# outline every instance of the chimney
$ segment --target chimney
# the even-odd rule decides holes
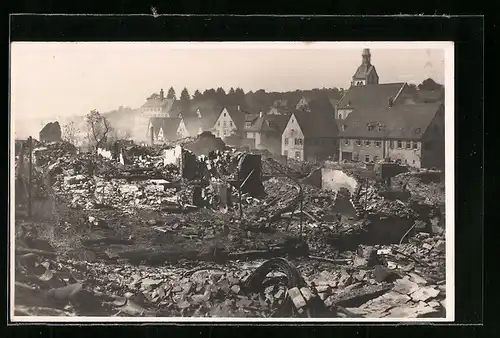
[[[154,130],[152,126],[150,129],[150,145],[153,146],[154,144]]]
[[[388,105],[390,109],[392,107],[394,103],[394,99],[391,97],[389,97],[388,101]]]
[[[162,100],[163,102],[164,98],[164,91],[162,88],[160,91],[160,100]]]
[[[260,111],[259,116],[261,119],[263,117],[263,113],[264,112]]]
[[[240,105],[238,105],[237,108],[238,111],[242,111],[240,109]]]

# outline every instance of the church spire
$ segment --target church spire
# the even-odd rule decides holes
[[[371,63],[371,57],[370,50],[367,48],[363,50],[362,55],[362,63],[366,65],[370,65]]]

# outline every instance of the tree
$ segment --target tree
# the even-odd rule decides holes
[[[75,122],[71,121],[63,126],[62,137],[63,140],[74,145],[76,145],[76,143],[78,143],[80,131]]]
[[[180,100],[184,102],[188,102],[190,99],[190,95],[187,89],[188,88],[184,88],[181,93]]]
[[[108,134],[111,134],[112,128],[108,120],[103,116],[95,109],[88,114],[87,114],[85,119],[88,131],[87,135],[89,143],[89,146],[93,146],[98,147],[103,146],[107,142]]]
[[[173,87],[170,87],[167,94],[167,99],[176,99],[176,95],[175,91]]]
[[[418,86],[418,90],[424,90],[431,91],[438,90],[443,88],[443,85],[436,83],[433,79],[429,78],[425,80],[420,84]]]
[[[192,100],[198,100],[202,98],[202,95],[199,90],[195,90],[195,91],[192,98],[194,99]]]

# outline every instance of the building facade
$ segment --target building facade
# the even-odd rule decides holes
[[[313,110],[309,112],[303,111],[294,112],[290,117],[283,131],[282,136],[281,154],[287,157],[302,161],[313,161],[329,159],[333,159],[337,157],[338,145],[338,131],[337,126],[333,117],[333,109],[330,111],[321,110],[317,111]]]
[[[223,139],[232,135],[239,134],[243,132],[244,124],[244,113],[236,107],[237,108],[233,108],[226,107],[222,109],[211,130],[214,135]]]
[[[340,150],[340,159],[364,162],[369,163],[381,160],[387,160],[418,168],[443,168],[445,155],[444,114],[444,105],[439,103],[427,103],[423,104],[404,104],[397,106],[387,107],[384,113],[379,109],[363,113],[359,111],[353,114],[356,119],[348,119],[346,127],[341,133]]]

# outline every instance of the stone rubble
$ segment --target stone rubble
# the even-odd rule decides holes
[[[163,164],[162,149],[136,146],[127,148],[127,163],[123,164],[91,154],[77,154],[51,144],[55,153],[36,165],[38,180],[34,191],[48,188],[47,193],[57,201],[58,218],[49,224],[38,224],[26,219],[16,220],[16,313],[28,315],[183,316],[222,316],[271,317],[291,299],[296,316],[319,316],[321,306],[309,305],[318,301],[326,307],[330,316],[355,317],[444,317],[446,309],[445,264],[446,243],[441,221],[432,221],[439,218],[439,189],[433,189],[434,195],[426,199],[426,184],[408,173],[397,175],[396,182],[410,179],[409,189],[415,192],[408,201],[391,200],[380,195],[376,183],[361,189],[360,203],[366,207],[368,217],[341,219],[330,207],[336,203],[337,193],[316,188],[300,181],[317,164],[293,163],[287,168],[295,175],[292,180],[276,172],[276,165],[263,160],[263,175],[275,176],[262,181],[266,195],[258,198],[242,193],[240,211],[238,190],[234,185],[238,164],[245,153],[220,149],[195,158],[203,166],[185,168]],[[304,281],[304,286],[287,287],[278,281],[284,277],[278,273],[267,277],[276,280],[258,293],[247,292],[245,282],[255,269],[272,256],[287,256],[296,266]],[[371,237],[373,219],[369,215],[404,219],[414,226],[390,243],[360,243]],[[183,170],[203,171],[207,172],[197,172],[191,180],[181,177]],[[197,200],[195,192],[199,187],[202,192]]]

